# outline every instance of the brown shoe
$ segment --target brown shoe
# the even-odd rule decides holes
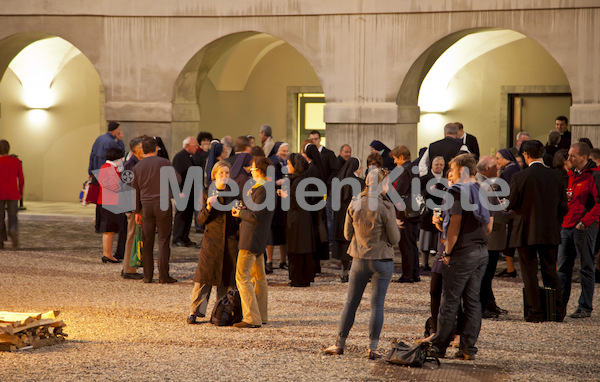
[[[462,350],[458,350],[455,354],[455,358],[466,360],[473,360],[475,359],[475,355],[464,352]]]
[[[248,323],[244,321],[240,321],[242,322],[234,323],[233,325],[234,327],[239,328],[259,328],[262,326],[260,325],[255,325]]]
[[[333,345],[329,347],[322,350],[322,353],[329,355],[342,355],[344,351],[344,349],[335,345]]]
[[[169,276],[168,277],[163,279],[159,279],[159,283],[164,284],[168,284],[175,283],[179,282],[176,279]]]

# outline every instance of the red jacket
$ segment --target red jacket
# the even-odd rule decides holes
[[[572,196],[568,204],[568,211],[563,220],[562,228],[571,228],[581,222],[587,227],[599,220],[600,214],[600,169],[597,169],[593,161],[589,161],[585,168],[577,176],[573,170],[568,170],[568,190],[572,190]]]
[[[101,166],[98,177],[98,181],[101,187],[98,200],[98,204],[103,205],[118,205],[118,194],[120,190],[121,182],[121,177],[115,166],[108,162]]]
[[[19,159],[12,156],[6,155],[4,156],[0,156],[0,200],[20,200],[23,193],[24,179],[22,165]]]

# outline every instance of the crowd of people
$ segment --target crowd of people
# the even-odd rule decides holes
[[[554,289],[555,314],[551,319],[563,322],[570,293],[575,259],[579,259],[581,290],[577,310],[569,316],[575,319],[591,316],[596,274],[600,268],[598,230],[600,212],[600,153],[586,138],[572,143],[567,119],[560,115],[546,145],[520,131],[515,146],[499,150],[495,156],[480,155],[477,139],[456,122],[444,126],[444,138],[422,149],[416,159],[404,144],[391,149],[379,140],[372,141],[366,162],[352,156],[352,147],[344,143],[337,154],[321,145],[321,132],[314,130],[293,154],[288,143],[273,139],[271,126],[260,126],[258,141],[252,135],[216,140],[209,131],[185,138],[171,161],[160,137],[139,136],[131,139],[126,153],[120,124],[110,121],[107,133],[97,138],[92,148],[88,170],[92,184],[99,188],[96,210],[96,232],[102,233],[103,263],[122,263],[122,278],[154,283],[154,240],[158,243],[158,282],[165,284],[178,282],[169,273],[170,246],[197,248],[199,253],[187,322],[193,324],[206,315],[212,288],[217,287],[217,299],[236,288],[241,296],[243,319],[235,327],[256,328],[268,323],[268,297],[267,274],[274,272],[274,247],[279,246],[279,269],[288,270],[291,287],[309,287],[321,272],[321,262],[331,257],[340,261],[340,282],[348,284],[347,300],[342,312],[336,344],[323,350],[326,354],[342,354],[366,285],[373,285],[367,358],[380,358],[377,348],[383,322],[385,297],[390,282],[420,283],[422,274],[430,274],[431,317],[426,322],[426,339],[442,357],[451,341],[459,347],[457,358],[474,359],[482,318],[492,318],[508,313],[496,303],[492,287],[493,277],[517,277],[513,257],[518,253],[524,287],[524,316],[529,323],[548,320],[539,292],[537,274],[540,265],[544,286]],[[11,169],[11,185],[0,188],[1,207],[9,212],[8,234],[18,246],[16,220],[11,217],[23,189],[22,168],[8,156],[8,142],[0,140],[0,166]],[[142,273],[130,262],[136,230],[143,232]],[[394,249],[399,247],[402,268],[394,279]],[[176,188],[161,185],[161,175],[171,171]],[[200,244],[190,240],[191,229],[204,233]],[[506,269],[495,275],[499,259],[506,258]],[[112,249],[115,233],[118,237],[116,250]]]

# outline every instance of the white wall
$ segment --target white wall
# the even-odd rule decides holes
[[[53,91],[59,96],[54,106],[47,110],[26,110],[22,102],[22,86],[12,71],[8,69],[0,83],[0,102],[2,109],[2,115],[0,119],[0,137],[9,141],[11,145],[11,153],[17,154],[23,162],[25,178],[25,200],[66,201],[76,201],[82,184],[87,177],[88,158],[93,142],[103,129],[104,123],[101,113],[103,101],[100,79],[90,62],[83,55],[79,55],[68,63],[56,77],[52,86]]]
[[[504,140],[506,126],[501,126],[501,86],[553,86],[570,85],[562,69],[545,49],[531,39],[522,39],[489,52],[468,63],[450,81],[448,89],[453,102],[450,110],[443,114],[430,113],[421,115],[421,120],[418,126],[418,147],[425,147],[430,143],[443,137],[443,127],[446,123],[459,121],[463,123],[467,132],[476,136],[479,142],[481,154],[487,155],[507,146]]]

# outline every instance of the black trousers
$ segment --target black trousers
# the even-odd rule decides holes
[[[524,287],[525,298],[527,302],[525,308],[525,316],[527,320],[534,321],[541,321],[544,316],[541,304],[537,274],[538,274],[538,266],[541,266],[543,285],[556,290],[556,316],[558,321],[562,321],[566,313],[561,294],[561,285],[557,273],[557,261],[558,245],[531,245],[529,246],[518,247],[518,252],[520,257]]]
[[[124,253],[126,245],[127,237],[127,226],[128,228],[127,218],[125,214],[120,214],[119,219],[120,220],[119,227],[117,246],[114,253],[114,257],[118,259],[124,259]]]
[[[187,243],[191,241],[189,235],[194,215],[194,201],[192,197],[190,197],[186,209],[182,211],[177,210],[175,213],[173,227],[173,234],[172,243],[181,242]]]
[[[406,278],[415,280],[419,279],[419,257],[418,242],[417,244],[419,230],[418,226],[418,222],[405,221],[404,227],[401,231],[401,238],[399,242],[399,249],[401,253],[402,261],[402,276]]]
[[[482,281],[480,293],[480,299],[482,307],[482,310],[495,310],[497,307],[494,295],[492,288],[492,281],[494,277],[497,265],[499,259],[500,251],[494,251],[488,250],[488,256],[489,254],[488,263]]]

